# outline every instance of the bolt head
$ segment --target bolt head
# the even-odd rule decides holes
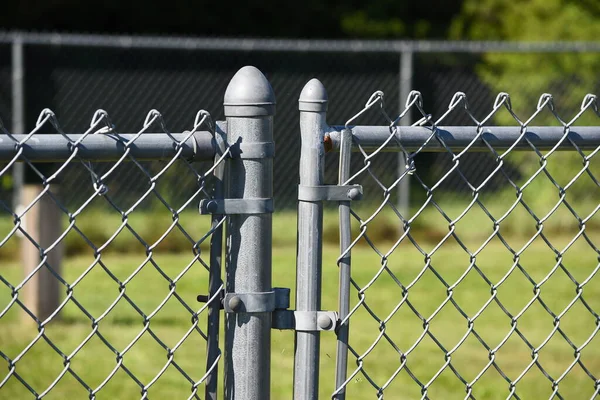
[[[353,200],[358,198],[361,194],[360,190],[357,188],[353,188],[349,190],[347,195],[349,199]]]
[[[324,330],[327,330],[331,328],[333,324],[333,322],[330,317],[324,314],[320,314],[317,319],[317,323],[320,328]]]
[[[217,202],[213,200],[210,200],[206,205],[206,210],[210,213],[214,213],[217,211],[218,207]]]
[[[238,311],[241,307],[242,303],[241,299],[237,296],[232,296],[234,297],[230,298],[228,304],[231,310],[236,311]]]

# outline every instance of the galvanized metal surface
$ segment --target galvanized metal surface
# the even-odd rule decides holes
[[[199,205],[200,214],[223,214],[227,215],[240,214],[256,214],[273,213],[274,209],[274,205],[272,197],[267,199],[224,199],[202,200]]]
[[[296,283],[296,311],[320,311],[321,301],[323,205],[320,201],[312,202],[299,200],[298,205],[298,233]],[[326,125],[325,114],[327,107],[327,95],[321,81],[314,79],[307,83],[300,95],[299,101],[301,137],[300,176],[300,186],[316,186],[323,185],[324,167],[324,149],[323,142]],[[310,332],[296,332],[294,379],[294,398],[298,400],[318,399],[320,332],[312,331]]]
[[[35,131],[27,135],[21,134],[0,137],[0,161],[10,161],[19,154],[31,161],[40,162],[60,162],[71,156],[76,148],[79,159],[87,161],[119,161],[126,150],[133,157],[140,160],[170,160],[175,156],[182,157],[190,161],[211,160],[215,154],[215,145],[212,134],[207,131],[193,133],[156,133],[146,132],[142,135],[138,134],[117,134],[88,131],[82,134],[50,134],[36,135]]]
[[[400,80],[399,95],[399,99],[408,99],[411,90],[415,86],[413,82],[414,70],[414,53],[409,51],[403,51],[400,56],[400,71],[399,76]],[[408,215],[410,204],[410,177],[406,176],[403,180],[402,178],[397,188],[398,194],[398,208],[404,215]],[[397,177],[404,176],[408,168],[407,161],[403,152],[398,152],[398,168]],[[406,126],[412,125],[411,116],[408,112],[400,121],[401,125]],[[401,114],[405,105],[400,101],[398,113]]]
[[[332,185],[308,186],[300,185],[298,188],[298,199],[302,201],[314,202],[315,201],[337,201],[360,200],[363,194],[363,188],[359,185]]]
[[[25,66],[23,45],[22,41],[17,38],[12,43],[11,53],[12,69],[11,85],[12,95],[12,124],[11,129],[13,134],[23,134],[25,130]],[[13,173],[14,188],[12,205],[21,205],[21,193],[23,188],[24,178],[24,167],[20,162],[14,166]]]
[[[209,293],[207,297],[208,307],[207,330],[207,344],[206,367],[207,374],[205,388],[205,399],[210,400],[217,400],[219,383],[218,378],[218,368],[215,368],[222,355],[219,345],[219,336],[221,331],[220,318],[220,312],[222,308],[221,298],[224,288],[222,279],[223,231],[225,216],[221,214],[213,214],[211,224],[213,231],[210,243],[209,288]],[[217,122],[214,135],[216,152],[214,162],[215,166],[213,174],[215,182],[212,198],[219,200],[224,198],[225,188],[225,163],[219,161],[228,150],[226,138],[225,124]]]
[[[335,399],[340,400],[345,399],[348,357],[349,323],[348,315],[350,311],[351,260],[351,217],[350,213],[351,207],[351,203],[347,201],[339,202],[340,256],[337,261],[339,269],[339,290],[338,305],[340,321],[337,333],[336,368],[336,388],[340,388],[331,396]],[[352,152],[352,132],[348,129],[344,129],[341,134],[339,171],[338,180],[338,185],[345,185],[350,177],[350,164]]]
[[[270,398],[271,312],[253,313],[226,313],[225,344],[225,399],[260,400]],[[226,293],[242,293],[271,292],[272,234],[272,217],[270,213],[254,215],[229,215],[227,219],[226,284]],[[264,143],[273,141],[273,116],[275,109],[275,96],[269,83],[259,70],[253,67],[244,67],[238,71],[230,83],[225,94],[225,113],[227,120],[227,143]],[[273,198],[273,162],[271,158],[257,159],[244,159],[234,158],[227,161],[226,199]]]
[[[388,126],[351,126],[355,142],[354,150],[358,151],[358,144],[366,151],[399,152],[403,148],[409,152],[446,152],[448,148],[454,151],[459,151],[467,149],[471,152],[481,152],[490,151],[490,147],[499,150],[506,150],[513,147],[518,150],[528,150],[533,146],[540,150],[549,150],[559,144],[558,150],[564,149],[569,150],[571,141],[583,150],[595,150],[600,144],[600,129],[596,126],[571,126],[567,132],[568,142],[562,141],[566,129],[560,126],[526,126],[522,128],[518,126],[485,126],[480,129],[476,126],[442,126],[433,127],[411,126],[395,127],[392,135]],[[333,145],[333,149],[338,150],[341,142],[340,137],[343,126],[335,126],[328,129],[328,134]]]

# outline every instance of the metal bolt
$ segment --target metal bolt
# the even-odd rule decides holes
[[[231,310],[235,312],[236,311],[238,311],[241,307],[242,303],[243,304],[241,299],[238,296],[234,296],[230,298],[228,304]]]
[[[331,319],[328,315],[324,314],[320,314],[317,319],[317,323],[320,328],[324,330],[327,330],[331,328],[333,323]]]
[[[210,213],[214,213],[217,211],[218,207],[218,205],[216,201],[212,200],[206,203],[206,210]]]
[[[361,194],[360,190],[357,188],[351,188],[350,190],[349,188],[347,195],[349,199],[353,200],[358,198]]]

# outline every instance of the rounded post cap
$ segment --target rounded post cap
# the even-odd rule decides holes
[[[274,92],[269,82],[261,71],[255,67],[251,66],[245,66],[238,71],[231,80],[226,90],[224,98],[224,113],[226,117],[243,117],[266,116],[274,115],[276,102]]]
[[[299,110],[302,111],[323,112],[327,111],[327,105],[328,99],[327,92],[323,84],[317,79],[313,77],[304,87],[299,98]]]

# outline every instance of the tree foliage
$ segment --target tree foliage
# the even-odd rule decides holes
[[[511,96],[513,108],[523,122],[534,112],[541,94],[550,93],[554,95],[554,104],[559,115],[566,123],[578,113],[585,95],[589,93],[596,94],[600,91],[600,56],[596,53],[549,53],[516,54],[485,53],[477,70],[479,76],[494,92],[508,92]],[[600,0],[524,0],[519,2],[500,0],[464,0],[462,13],[453,21],[449,37],[456,39],[527,41],[596,41],[600,39]],[[531,176],[542,167],[564,188],[586,166],[583,158],[574,151],[553,153],[546,162],[532,152],[515,153],[512,158],[524,176]],[[536,193],[530,202],[547,211],[556,203],[559,191],[542,172],[529,186],[528,193]],[[583,174],[567,191],[567,200],[576,202],[590,197],[587,174]],[[544,111],[532,121],[529,125],[559,125],[558,121],[550,111]],[[590,110],[577,120],[575,125],[598,125],[598,117]],[[515,119],[507,112],[498,114],[495,123],[515,125]],[[596,157],[591,160],[590,168],[600,173],[600,160]]]
[[[464,0],[462,13],[453,21],[449,36],[454,39],[525,41],[596,41],[600,39],[600,2],[596,0],[525,0],[518,2],[502,0]],[[585,94],[597,92],[600,87],[600,58],[597,53],[530,53],[520,54],[486,53],[478,69],[478,74],[496,92],[504,91],[511,94],[514,105],[526,115],[532,113],[540,95],[544,93],[557,93],[555,101],[565,118],[575,115]],[[585,116],[580,122],[590,121],[593,116]],[[545,115],[545,121],[552,120],[551,116]]]

